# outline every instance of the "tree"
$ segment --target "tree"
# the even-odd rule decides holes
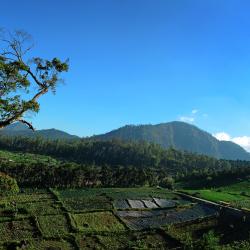
[[[38,112],[40,107],[38,101],[41,96],[51,91],[55,93],[58,83],[62,81],[59,77],[61,73],[68,71],[68,59],[64,62],[57,58],[53,58],[52,60],[48,60],[37,57],[30,59],[26,57],[32,48],[30,35],[22,31],[16,31],[13,33],[2,32],[0,43],[0,128],[6,127],[12,123],[18,121],[27,125],[30,129],[34,130],[33,125],[24,118],[25,114],[29,111],[34,112]]]

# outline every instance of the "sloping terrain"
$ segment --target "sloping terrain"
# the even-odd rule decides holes
[[[49,139],[54,140],[59,139],[70,140],[80,138],[74,135],[71,135],[63,131],[62,131],[55,129],[46,129],[33,131],[29,129],[26,125],[17,122],[17,123],[12,124],[5,128],[0,130],[0,135],[10,136],[14,136],[33,137],[41,137],[45,139]]]
[[[98,135],[93,138],[97,139],[106,140],[117,139],[127,141],[143,141],[155,143],[160,145],[166,148],[172,147],[179,150],[183,150],[211,156],[218,158],[234,160],[238,159],[245,160],[250,160],[250,154],[238,145],[232,142],[220,141],[218,140],[210,134],[192,125],[183,122],[179,122],[175,121],[175,122],[164,123],[155,125],[143,125],[135,126],[133,125],[125,126],[102,135]]]
[[[212,228],[217,230],[219,223],[218,211],[214,208],[201,204],[192,203],[171,192],[164,189],[150,188],[93,188],[91,189],[36,190],[24,189],[19,194],[8,196],[2,196],[0,204],[0,249],[60,249],[64,250],[71,249],[184,249],[186,229],[194,239],[200,234],[206,232]],[[223,223],[223,232],[226,236],[228,232]],[[236,232],[237,228],[231,229],[229,233]],[[139,209],[137,204],[143,204]]]

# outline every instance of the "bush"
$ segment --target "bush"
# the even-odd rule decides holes
[[[213,231],[209,231],[208,233],[204,234],[200,240],[197,243],[196,249],[207,250],[215,250],[219,249],[219,241],[220,241],[219,237],[217,237]]]
[[[19,188],[15,179],[4,173],[1,173],[0,171],[0,194],[11,193],[15,193],[19,192]]]

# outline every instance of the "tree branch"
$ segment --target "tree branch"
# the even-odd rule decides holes
[[[22,123],[27,125],[31,130],[35,131],[35,130],[32,124],[22,119],[20,119],[16,120]]]
[[[19,121],[27,125],[30,129],[34,130],[33,126],[28,122],[20,118],[24,115],[23,114],[28,110],[24,108],[15,114],[10,118],[4,121],[1,121],[0,124],[0,128],[6,127],[7,126],[16,121]],[[38,92],[30,101],[37,101],[38,98],[43,95],[47,92],[48,92],[48,88],[44,88]]]

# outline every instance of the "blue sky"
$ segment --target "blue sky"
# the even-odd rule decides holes
[[[250,136],[250,26],[250,1],[234,0],[149,0],[77,0],[71,1],[61,0],[49,1],[14,0],[1,2],[0,26],[10,30],[17,29],[24,29],[32,35],[36,45],[30,56],[70,58],[70,71],[64,76],[66,83],[58,88],[57,94],[45,96],[41,99],[41,112],[30,119],[38,129],[53,127],[83,136],[102,133],[127,124],[152,124],[177,120],[188,121],[211,133],[226,132],[232,138],[246,136]]]

